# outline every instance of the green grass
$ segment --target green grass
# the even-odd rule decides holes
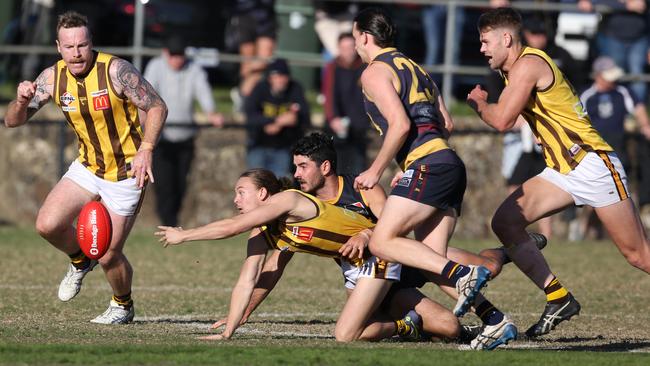
[[[277,288],[234,338],[225,342],[203,342],[195,338],[210,333],[209,325],[226,314],[231,290],[245,254],[244,236],[229,241],[196,243],[165,249],[161,248],[151,234],[153,228],[137,227],[127,243],[126,252],[135,270],[133,294],[136,306],[136,320],[132,325],[112,327],[92,325],[87,321],[105,310],[111,294],[100,270],[93,271],[86,279],[81,293],[69,303],[61,303],[56,296],[57,286],[66,268],[67,258],[39,238],[31,228],[0,227],[0,364],[81,364],[164,365],[232,364],[391,365],[397,364],[486,365],[529,364],[650,365],[650,342],[648,306],[650,302],[650,283],[648,276],[630,267],[608,241],[571,244],[554,239],[545,252],[551,267],[582,304],[582,313],[541,340],[520,340],[492,353],[457,351],[457,345],[440,343],[403,343],[392,341],[373,343],[338,344],[330,337],[345,297],[338,269],[331,260],[305,255],[296,255]],[[484,292],[492,302],[511,315],[522,332],[537,319],[543,307],[545,297],[514,267],[510,265]],[[496,245],[494,241],[455,241],[454,245],[476,250]],[[425,290],[432,298],[448,306],[454,304],[429,284]],[[462,322],[473,323],[478,319],[468,314]]]

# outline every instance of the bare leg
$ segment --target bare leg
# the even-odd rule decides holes
[[[412,229],[427,222],[440,220],[435,217],[437,210],[433,207],[404,198],[390,195],[386,202],[381,216],[370,240],[369,249],[374,255],[391,262],[398,262],[416,268],[440,274],[449,261],[445,257],[446,249],[443,245],[435,250],[423,243],[403,236]],[[442,254],[436,250],[443,252]]]
[[[76,232],[72,223],[79,213],[84,204],[92,200],[97,197],[69,179],[64,178],[59,181],[48,195],[45,201],[39,211],[36,222],[36,229],[40,235],[58,249],[69,255],[73,254],[79,251],[80,249],[76,239]]]
[[[650,243],[645,232],[635,205],[631,199],[625,200],[605,207],[595,208],[596,213],[608,232],[613,241],[626,259],[631,265],[650,274]]]
[[[386,338],[392,336],[395,332],[395,328],[392,321],[378,321],[369,323],[369,319],[377,309],[393,283],[387,280],[370,278],[360,278],[355,288],[350,295],[341,312],[335,328],[335,337],[338,342],[349,342],[360,339],[371,340],[376,340]]]
[[[131,292],[131,287],[133,272],[131,265],[123,252],[124,245],[136,219],[136,215],[126,217],[118,215],[113,212],[109,209],[113,228],[113,237],[109,249],[106,254],[99,259],[99,263],[102,267],[105,273],[107,280],[111,286],[115,295],[125,295]]]
[[[413,309],[421,316],[423,324],[423,330],[431,334],[435,337],[445,339],[453,339],[457,338],[460,332],[460,325],[457,319],[450,310],[430,299],[414,288],[398,290],[391,299],[389,312],[392,319],[397,319],[401,318],[409,311]]]
[[[554,277],[544,257],[526,231],[527,226],[541,218],[557,212],[573,203],[573,199],[569,194],[553,184],[540,177],[536,176],[526,182],[509,196],[505,200],[497,210],[492,221],[492,229],[507,249],[508,255],[520,269],[524,273],[542,290]]]

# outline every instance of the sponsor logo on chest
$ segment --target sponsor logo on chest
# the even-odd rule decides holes
[[[102,89],[102,90],[91,92],[92,101],[94,110],[98,111],[102,110],[106,110],[111,108],[110,97],[107,89]]]
[[[61,107],[64,112],[71,112],[76,111],[76,107],[72,105],[71,104],[75,102],[75,98],[71,93],[67,92],[64,93],[64,94],[60,96]]]
[[[309,228],[303,227],[296,226],[292,227],[292,235],[299,239],[307,242],[311,241],[312,238],[314,234],[314,230],[313,228]]]

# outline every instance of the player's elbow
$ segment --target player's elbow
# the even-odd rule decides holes
[[[512,120],[505,118],[504,118],[496,120],[493,124],[493,127],[498,131],[502,133],[507,131],[511,129],[514,125],[516,120]]]

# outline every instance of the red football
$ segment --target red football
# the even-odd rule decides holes
[[[97,201],[91,201],[82,208],[77,221],[77,238],[80,248],[88,258],[95,259],[101,258],[109,248],[112,236],[112,225],[109,213],[103,204]]]

